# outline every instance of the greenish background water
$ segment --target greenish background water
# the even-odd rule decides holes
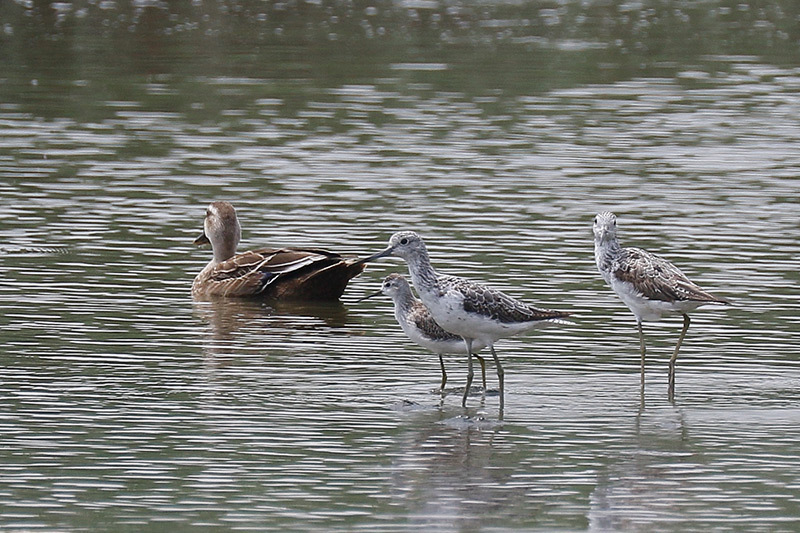
[[[207,2],[30,2],[0,2],[0,488],[0,529],[6,531],[321,530],[332,531],[519,531],[796,531],[800,525],[800,403],[797,170],[800,165],[800,8],[793,2]],[[405,340],[385,300],[356,301],[405,264],[388,261],[371,266],[335,305],[191,301],[188,287],[210,255],[191,246],[211,199],[226,199],[238,206],[246,247],[313,244],[356,256],[381,250],[392,231],[414,228],[423,235],[440,270],[489,283],[531,303],[576,312],[576,322],[498,344],[506,369],[506,409],[499,424],[496,395],[474,396],[465,412],[457,392],[438,398],[438,360]],[[634,318],[602,282],[593,263],[591,221],[604,208],[618,213],[622,241],[667,256],[705,287],[736,302],[733,307],[698,310],[679,358],[676,401],[666,401],[666,361],[680,329],[680,318],[648,325],[647,387],[641,396]],[[464,360],[449,357],[450,386],[464,383]]]

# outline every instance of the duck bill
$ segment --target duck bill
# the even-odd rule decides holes
[[[360,302],[377,296],[381,296],[384,294],[380,290],[365,296],[357,300],[356,301],[356,302]]]
[[[210,242],[208,238],[204,232],[196,238],[193,242],[196,246],[200,246],[208,244],[210,244]]]
[[[354,264],[362,264],[374,261],[380,258],[392,255],[393,249],[391,246],[382,251],[365,258],[355,261]]]

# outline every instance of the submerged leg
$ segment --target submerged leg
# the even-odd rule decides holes
[[[492,354],[497,370],[498,379],[499,385],[500,409],[502,411],[504,404],[504,371],[497,355],[493,346],[494,345],[489,345]]]
[[[675,377],[675,366],[679,350],[687,332],[690,324],[690,319],[689,315],[684,313],[683,315],[684,321],[684,325],[680,335],[674,352],[669,363],[669,378],[668,395],[670,400],[674,399]]]
[[[466,403],[473,379],[474,375],[472,359],[472,339],[464,338],[466,344],[468,357],[468,364],[467,381],[462,400],[462,407],[466,407]]]
[[[442,379],[440,389],[440,393],[442,393],[443,394],[445,389],[445,385],[447,381],[447,375],[445,369],[445,367],[442,354],[439,354],[440,365],[441,369]]]
[[[482,375],[482,384],[484,391],[485,391],[487,387],[486,380],[486,372],[485,359],[477,354],[473,354],[473,355],[478,361],[481,367]]]

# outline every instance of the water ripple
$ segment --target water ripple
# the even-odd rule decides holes
[[[706,77],[686,68],[673,78],[654,77],[578,86],[525,96],[474,95],[392,77],[320,90],[294,113],[285,113],[286,98],[260,95],[226,114],[227,124],[197,125],[180,112],[153,111],[137,102],[108,101],[114,116],[95,123],[40,119],[0,107],[3,209],[0,213],[0,324],[4,331],[0,468],[1,528],[86,529],[103,522],[139,528],[171,526],[269,530],[318,527],[333,531],[427,528],[584,529],[790,529],[800,467],[792,447],[798,436],[798,303],[796,198],[798,71],[726,57],[731,70]],[[188,287],[210,252],[190,247],[210,198],[228,198],[239,208],[245,247],[308,244],[359,256],[381,249],[393,231],[411,227],[423,233],[440,270],[485,281],[527,301],[576,313],[575,322],[497,344],[507,372],[507,406],[500,424],[495,394],[474,395],[465,413],[456,390],[465,380],[464,358],[447,357],[450,392],[440,399],[438,358],[412,345],[397,327],[388,300],[355,301],[378,287],[383,275],[407,270],[402,262],[378,262],[353,281],[341,304],[282,305],[259,302],[192,302]],[[604,285],[593,265],[591,221],[596,210],[616,209],[623,241],[665,255],[705,286],[735,301],[734,307],[698,311],[679,359],[677,401],[666,401],[666,364],[680,327],[679,318],[648,325],[647,389],[640,390],[638,343],[633,317]],[[268,80],[233,76],[205,80],[239,98]],[[450,67],[445,63],[395,63],[391,76]],[[161,81],[147,86],[155,96],[173,94]],[[489,364],[489,389],[498,379]]]

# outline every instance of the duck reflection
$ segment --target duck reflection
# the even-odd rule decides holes
[[[318,302],[296,301],[276,301],[249,299],[220,299],[194,300],[194,314],[201,321],[207,324],[206,330],[210,341],[227,341],[228,345],[216,342],[212,345],[221,353],[230,350],[231,343],[239,338],[243,333],[256,332],[261,335],[270,331],[281,332],[288,330],[318,330],[321,325],[330,328],[341,328],[347,324],[348,310],[340,301]]]

